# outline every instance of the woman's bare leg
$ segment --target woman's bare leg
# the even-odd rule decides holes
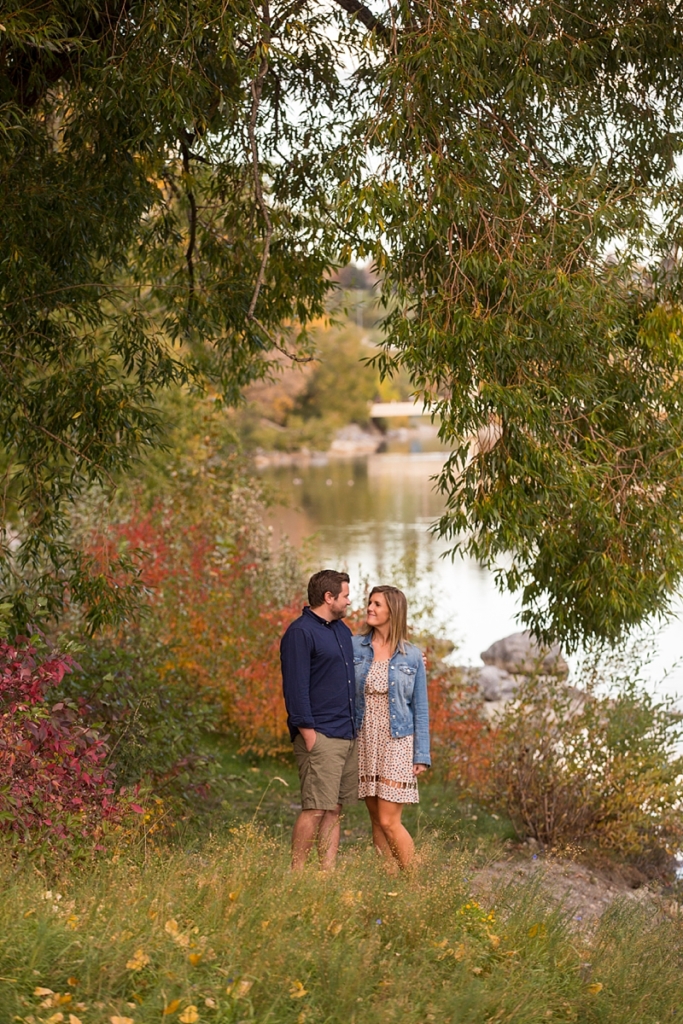
[[[401,822],[403,804],[384,800],[377,796],[376,803],[377,820],[391,852],[402,869],[407,868],[414,858],[415,850],[412,838]],[[374,819],[373,821],[373,838],[374,836]]]
[[[388,860],[393,860],[393,854],[379,820],[378,805],[378,797],[367,796],[365,801],[371,821],[372,829],[373,844],[378,853]]]

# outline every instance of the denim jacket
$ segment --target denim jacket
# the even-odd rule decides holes
[[[389,691],[390,729],[392,737],[397,738],[414,735],[413,760],[415,764],[431,765],[429,735],[429,723],[426,674],[421,652],[415,645],[405,642],[405,655],[398,648],[389,662]],[[360,731],[365,709],[365,681],[374,658],[371,635],[353,637],[354,664],[356,681],[356,728]]]

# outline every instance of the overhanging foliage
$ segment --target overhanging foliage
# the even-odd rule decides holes
[[[384,368],[407,366],[419,393],[438,399],[443,437],[457,448],[441,480],[449,505],[440,529],[485,562],[512,557],[501,581],[523,592],[526,623],[571,645],[590,635],[611,641],[648,615],[664,611],[683,574],[682,501],[681,340],[677,265],[683,54],[679,8],[660,2],[553,3],[407,2],[366,7],[355,0],[263,4],[108,0],[38,4],[6,0],[0,30],[0,176],[3,192],[0,279],[2,294],[0,419],[5,457],[4,518],[19,529],[5,538],[6,589],[24,618],[39,591],[58,609],[66,590],[90,603],[94,623],[115,613],[121,594],[79,560],[66,541],[65,510],[82,487],[122,470],[156,437],[155,395],[170,383],[208,377],[234,402],[244,384],[268,371],[269,354],[284,348],[298,358],[309,350],[303,327],[323,311],[328,269],[337,257],[372,256],[381,272],[388,313]],[[487,435],[473,457],[467,437]]]

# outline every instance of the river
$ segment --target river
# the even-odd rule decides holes
[[[443,499],[434,489],[433,479],[447,455],[436,443],[416,444],[428,450],[410,451],[410,442],[394,443],[386,452],[350,459],[316,459],[306,464],[262,469],[263,480],[284,502],[273,510],[269,519],[276,541],[285,536],[303,550],[305,562],[313,569],[325,567],[344,568],[352,575],[352,598],[362,599],[364,583],[408,582],[414,605],[422,609],[425,621],[456,644],[455,661],[460,664],[481,664],[479,654],[494,641],[521,628],[515,620],[520,606],[514,595],[498,591],[492,573],[469,558],[443,558],[449,543],[434,536],[429,528],[442,512]],[[656,692],[683,696],[683,665],[674,665],[683,655],[683,601],[678,616],[658,631],[653,641],[655,658],[643,671]]]

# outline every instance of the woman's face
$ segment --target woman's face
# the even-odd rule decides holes
[[[390,619],[390,612],[384,593],[376,593],[371,596],[368,604],[366,620],[368,625],[374,628],[384,626],[388,624]]]

